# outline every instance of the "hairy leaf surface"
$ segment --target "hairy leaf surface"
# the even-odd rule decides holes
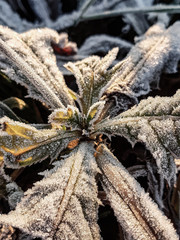
[[[135,240],[158,240],[162,239],[167,240],[178,239],[176,232],[169,220],[163,214],[158,208],[156,204],[151,200],[148,194],[144,192],[144,189],[140,187],[139,183],[134,179],[122,165],[113,155],[107,148],[105,145],[101,145],[98,149],[99,153],[97,153],[97,162],[99,167],[102,172],[102,185],[113,208],[116,216],[118,220],[121,224],[124,230]]]
[[[85,239],[90,240],[99,239],[99,229],[97,223],[97,209],[98,205],[97,192],[97,188],[95,180],[95,176],[98,169],[93,155],[94,151],[92,145],[86,142],[81,144],[73,151],[69,157],[56,163],[56,167],[49,172],[45,172],[45,178],[35,184],[33,188],[25,193],[25,196],[21,202],[17,207],[15,211],[11,211],[10,215],[0,215],[0,222],[6,223],[11,225],[36,236],[42,237],[44,239],[70,239],[74,240]]]
[[[70,141],[78,136],[78,132],[66,132],[63,130],[51,129],[37,130],[36,128],[29,125],[11,120],[6,117],[0,119],[1,128],[0,133],[0,144],[1,150],[4,154],[4,161],[7,166],[11,167],[15,167],[25,166],[44,159],[50,156],[52,160],[56,158],[63,149],[65,149]]]
[[[69,94],[67,86],[66,86],[62,75],[59,71],[56,65],[56,60],[51,47],[51,42],[55,42],[58,43],[61,39],[60,35],[56,32],[52,30],[46,29],[33,30],[27,33],[21,35],[5,27],[0,26],[0,51],[1,49],[0,58],[0,67],[3,72],[10,78],[14,80],[27,88],[30,96],[41,101],[45,103],[53,109],[59,107],[63,107],[68,104],[72,104],[73,100]]]
[[[161,71],[164,71],[170,73],[175,72],[178,61],[180,58],[180,44],[179,40],[180,34],[180,22],[177,22],[166,30],[165,30],[163,25],[154,25],[146,32],[144,36],[137,39],[136,44],[130,51],[124,61],[119,63],[112,68],[111,73],[113,75],[109,83],[106,87],[109,87],[106,91],[107,96],[113,96],[116,100],[116,107],[111,110],[114,114],[123,110],[127,110],[128,106],[128,101],[123,99],[121,95],[124,95],[131,98],[134,104],[134,98],[146,94],[150,91],[150,86],[158,86]]]
[[[134,145],[137,141],[141,141],[145,143],[147,148],[150,150],[156,160],[160,175],[161,174],[169,181],[173,178],[175,178],[176,169],[174,159],[180,157],[180,138],[179,140],[180,132],[180,91],[176,91],[178,92],[172,97],[157,97],[153,98],[151,97],[146,100],[142,100],[140,104],[110,120],[105,120],[100,123],[95,125],[94,128],[95,132],[104,133],[108,135],[117,134],[126,137]]]

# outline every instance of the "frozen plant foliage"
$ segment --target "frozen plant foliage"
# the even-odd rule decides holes
[[[0,0],[0,24],[7,26],[16,31],[21,32],[29,30],[33,28],[49,27],[58,31],[61,31],[76,24],[80,18],[82,12],[81,5],[83,5],[85,1],[81,1],[77,8],[70,13],[63,13],[62,8],[63,1],[51,1],[43,0],[39,1],[31,0],[26,0],[31,10],[34,15],[35,19],[34,23],[22,18],[17,12],[19,10],[24,13],[27,18],[31,18],[27,12],[27,9],[20,6],[23,6],[22,0],[16,1],[10,1]],[[101,13],[105,11],[120,10],[129,7],[134,7],[145,8],[152,5],[152,0],[141,1],[137,0],[136,1],[128,0],[110,0],[101,0],[99,1],[95,0],[90,6],[84,13],[85,16],[90,15],[96,13]],[[146,17],[141,13],[134,14],[127,14],[123,16],[124,22],[127,24],[126,29],[132,26],[137,34],[137,35],[141,35],[148,29],[149,25]],[[164,13],[158,13],[157,18],[153,20],[153,23],[158,22],[164,22],[164,18],[160,16]],[[168,17],[165,17],[165,22],[168,22]],[[13,10],[13,6],[16,11]]]
[[[125,59],[114,67],[111,71],[113,74],[112,80],[109,83],[107,91],[106,89],[106,94],[115,98],[116,103],[116,107],[112,109],[112,114],[116,114],[123,110],[127,109],[126,103],[127,105],[128,101],[124,102],[124,99],[122,99],[122,94],[133,103],[139,96],[146,94],[150,91],[150,86],[158,86],[161,71],[165,72],[172,73],[176,71],[176,67],[178,62],[180,58],[180,43],[178,40],[180,36],[179,27],[180,29],[180,22],[177,22],[167,30],[164,30],[164,26],[160,24],[152,26],[137,42],[135,46],[131,49],[129,53]]]
[[[127,14],[123,16],[123,19],[126,24],[127,24],[126,29],[128,25],[132,26],[138,35],[141,35],[148,29],[149,25],[144,15],[145,14],[139,13],[135,13],[137,14]],[[116,7],[116,9],[122,9],[128,7],[146,7],[152,5],[152,1],[146,0],[147,1],[133,0],[123,0],[125,1],[120,1],[120,2]]]
[[[32,235],[42,237],[49,240],[54,238],[59,239],[99,239],[99,231],[97,223],[97,210],[98,204],[97,193],[97,189],[94,176],[97,174],[97,166],[93,154],[94,150],[92,144],[82,143],[79,148],[72,152],[71,156],[60,162],[58,168],[56,168],[52,174],[48,174],[45,178],[34,186],[32,190],[29,190],[21,203],[13,214],[9,215],[9,219],[5,216],[6,220],[5,221],[27,232]],[[44,212],[37,210],[41,208]],[[85,203],[85,207],[81,205]],[[48,209],[47,206],[47,201],[48,203]]]
[[[35,22],[36,23],[33,23],[24,19],[23,19],[14,11],[13,10],[8,2],[4,0],[0,0],[0,24],[7,26],[14,30],[18,32],[21,32],[29,30],[33,28],[46,27],[48,27],[60,31],[75,24],[81,13],[81,9],[77,9],[73,11],[69,14],[62,14],[62,10],[56,15],[58,16],[56,20],[51,19],[50,15],[52,10],[51,7],[53,5],[50,1],[48,5],[46,0],[37,1],[33,0],[28,0],[30,6],[32,11],[37,18]],[[100,12],[112,9],[119,3],[119,0],[103,0],[97,3],[98,4],[95,3],[91,6],[90,7],[87,12],[89,14],[96,12]],[[57,5],[59,9],[60,7],[61,9],[61,1],[58,1]],[[38,10],[41,9],[41,11]]]
[[[180,134],[180,126],[179,122],[180,108],[180,91],[178,90],[176,94],[172,97],[156,97],[154,98],[150,97],[146,100],[142,100],[138,105],[123,113],[111,120],[97,124],[94,128],[95,131],[106,133],[110,136],[114,132],[119,135],[124,136],[133,144],[139,140],[145,143],[147,148],[151,151],[153,155],[156,160],[159,171],[160,174],[170,182],[171,179],[176,176],[176,167],[174,162],[174,158],[179,158],[180,156],[179,138]]]
[[[20,203],[20,201],[23,196],[24,195],[22,190],[16,183],[11,180],[9,176],[6,175],[2,168],[0,168],[0,198],[3,198],[7,200],[9,204],[11,210],[15,209],[16,206],[19,201]]]
[[[103,34],[101,35],[97,35],[91,36],[85,40],[85,41],[81,47],[79,48],[78,53],[79,55],[83,55],[85,56],[94,54],[98,52],[106,53],[110,50],[115,47],[118,47],[121,55],[123,56],[128,53],[130,49],[133,45],[130,43],[126,41],[119,38],[111,37],[107,35]]]
[[[18,34],[4,27],[0,27],[0,69],[11,79],[27,87],[31,96],[47,104],[52,112],[49,117],[49,122],[42,127],[38,125],[32,125],[11,119],[6,116],[0,118],[0,167],[18,168],[42,161],[48,158],[53,162],[54,168],[42,172],[43,179],[35,183],[32,189],[28,189],[15,209],[6,214],[0,215],[0,223],[10,225],[35,238],[40,236],[42,239],[97,240],[101,238],[97,222],[98,218],[98,206],[102,203],[98,198],[97,182],[100,181],[103,188],[118,220],[126,234],[132,239],[177,240],[178,236],[172,224],[134,178],[128,172],[106,146],[101,135],[105,134],[110,138],[114,135],[122,135],[134,145],[137,141],[144,142],[156,161],[161,179],[166,182],[169,188],[176,177],[176,171],[174,159],[180,157],[180,107],[179,109],[180,95],[179,91],[172,97],[158,97],[145,99],[129,110],[125,111],[130,103],[137,102],[137,97],[150,91],[152,80],[157,86],[160,74],[163,70],[174,71],[173,65],[168,66],[169,60],[176,64],[180,57],[179,43],[176,39],[179,33],[179,22],[167,30],[154,25],[129,53],[127,58],[112,67],[111,66],[118,52],[118,48],[111,49],[105,57],[92,56],[74,63],[69,62],[64,66],[75,75],[78,88],[77,94],[66,86],[63,76],[57,68],[55,59],[50,46],[51,41],[60,42],[60,36],[55,32],[49,29],[33,30],[22,34]],[[113,118],[113,107],[121,107],[122,113]]]
[[[123,227],[128,233],[132,234],[133,239],[144,239],[149,240],[154,239],[163,239],[165,234],[167,239],[173,239],[174,233],[168,228],[169,224],[169,220],[165,217],[161,217],[157,218],[156,214],[158,214],[157,206],[151,201],[148,195],[144,193],[144,191],[135,180],[133,177],[131,177],[127,171],[121,164],[113,155],[106,146],[100,145],[98,149],[101,154],[98,153],[97,160],[98,165],[103,174],[102,181],[103,186],[106,192],[108,198],[111,203],[113,208],[115,211],[116,216]],[[139,214],[139,209],[144,208],[144,213]],[[159,231],[160,225],[162,225],[161,231]],[[136,201],[136,207],[134,204]]]
[[[1,51],[0,56],[0,65],[1,71],[5,73],[8,77],[23,85],[28,88],[29,95],[45,103],[52,108],[62,107],[66,104],[73,104],[70,97],[62,75],[59,71],[56,65],[56,59],[54,55],[51,47],[51,43],[54,42],[58,44],[65,37],[60,35],[56,32],[52,30],[48,29],[41,29],[33,30],[29,32],[19,35],[13,31],[5,27],[0,26],[0,31],[0,47]],[[4,58],[6,55],[6,61]]]

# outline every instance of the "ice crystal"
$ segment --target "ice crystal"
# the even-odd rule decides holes
[[[179,90],[173,97],[162,97],[148,98],[127,111],[128,106],[138,102],[137,97],[148,93],[153,85],[158,85],[160,73],[165,70],[169,72],[175,71],[174,65],[180,58],[180,45],[177,37],[180,33],[179,28],[180,23],[176,23],[166,31],[159,25],[154,26],[142,37],[138,39],[136,44],[131,50],[126,58],[111,68],[119,49],[114,47],[105,57],[92,56],[75,63],[67,63],[65,67],[75,75],[78,87],[76,94],[66,86],[63,76],[59,71],[51,47],[51,43],[62,44],[64,37],[52,30],[46,29],[32,30],[26,33],[18,34],[7,28],[0,27],[0,70],[13,80],[27,87],[30,96],[47,104],[52,112],[49,117],[49,125],[32,125],[11,119],[2,113],[0,121],[0,166],[15,168],[30,165],[48,158],[54,161],[54,168],[45,171],[41,174],[44,178],[40,181],[35,183],[32,189],[27,190],[15,209],[8,214],[1,214],[0,219],[1,224],[8,224],[20,229],[27,234],[44,239],[100,239],[100,232],[97,223],[98,218],[97,213],[100,202],[97,196],[97,181],[100,180],[118,220],[129,238],[137,240],[142,239],[155,239],[174,240],[178,237],[172,224],[138,183],[127,171],[104,144],[99,143],[103,141],[102,134],[109,136],[116,135],[125,136],[133,145],[138,141],[143,142],[155,158],[161,180],[167,180],[169,185],[174,181],[176,174],[174,158],[180,157],[179,135],[180,131],[180,107],[180,94]],[[7,188],[10,194],[9,202],[14,203],[14,195],[10,184]],[[2,103],[0,109],[12,114]],[[158,204],[162,210],[163,205],[157,197]],[[68,154],[62,157],[62,150]],[[125,111],[123,112],[114,117],[115,113]]]
[[[133,144],[137,141],[141,141],[145,143],[147,148],[150,150],[156,160],[159,169],[159,173],[161,174],[169,181],[175,176],[176,170],[174,159],[180,157],[179,137],[180,131],[180,127],[179,120],[180,110],[179,106],[180,102],[180,91],[178,90],[176,94],[172,97],[156,97],[154,98],[150,97],[146,100],[142,100],[138,105],[110,120],[95,125],[94,130],[110,135],[114,133],[119,135],[124,136]]]

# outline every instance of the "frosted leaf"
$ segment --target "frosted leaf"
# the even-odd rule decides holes
[[[133,14],[124,14],[123,17],[124,22],[128,25],[128,26],[125,27],[127,28],[129,25],[132,26],[135,31],[138,35],[142,35],[149,27],[148,21],[146,19],[145,15],[142,13],[135,13]],[[139,0],[126,0],[124,1],[120,1],[120,2],[116,7],[116,9],[123,9],[128,7],[133,8],[145,8],[151,5],[152,5],[152,1],[150,0],[143,1]]]
[[[75,24],[81,13],[81,9],[78,9],[68,14],[62,14],[61,7],[62,9],[62,2],[60,1],[49,1],[48,8],[47,7],[47,1],[43,0],[43,1],[28,0],[31,10],[36,18],[35,24],[33,23],[21,18],[10,6],[6,0],[0,0],[0,24],[8,26],[18,32],[26,31],[32,28],[48,27],[56,30],[61,31],[66,28],[73,26]],[[133,6],[139,6],[141,7],[153,4],[151,0],[149,4],[149,1],[131,1],[124,0],[126,1],[112,0],[111,1],[105,0],[101,1],[95,1],[89,8],[84,15],[89,15],[96,13],[101,13],[107,10],[116,10],[124,8],[128,5]],[[131,25],[138,34],[142,34],[147,29],[148,25],[145,15],[138,13],[140,14],[124,14],[123,17],[124,21],[129,25],[127,26]],[[58,18],[55,20],[50,18],[53,12],[55,16],[56,14],[55,12],[59,12],[57,14]],[[53,8],[56,2],[58,2],[55,11]],[[11,0],[11,4],[14,3],[15,5],[19,4]],[[158,12],[158,17],[162,14]],[[162,20],[158,18],[158,22]],[[153,22],[157,22],[155,19]],[[34,5],[31,3],[35,3]],[[41,9],[41,11],[38,10]]]
[[[110,78],[108,69],[116,57],[118,50],[118,48],[114,48],[113,50],[109,51],[109,52],[106,56],[101,59],[99,57],[95,56],[89,57],[81,61],[74,63],[68,62],[70,63],[65,64],[65,67],[69,70],[75,75],[77,82],[79,90],[78,101],[80,105],[81,109],[84,114],[87,114],[88,111],[92,104],[93,104],[98,101],[98,100],[102,95],[102,90],[103,88],[109,80]]]
[[[68,106],[65,110],[64,108],[58,109],[56,109],[50,114],[49,119],[49,123],[51,123],[54,129],[54,127],[56,128],[65,126],[66,127],[71,127],[71,129],[79,129],[80,131],[79,125],[82,121],[82,116],[77,108],[73,106]]]
[[[147,171],[144,165],[137,165],[133,166],[127,168],[128,171],[135,179],[139,177],[143,177],[147,176]]]
[[[14,80],[27,88],[30,96],[41,101],[45,103],[53,109],[64,106],[64,104],[72,103],[72,99],[69,94],[62,75],[57,68],[56,64],[55,55],[54,57],[50,45],[52,41],[58,42],[61,37],[57,33],[52,30],[45,29],[37,30],[32,30],[29,34],[28,32],[20,35],[13,31],[5,27],[0,26],[0,31],[0,51],[1,49],[0,58],[0,65],[1,71],[7,75],[10,79]]]
[[[120,135],[126,137],[133,145],[138,141],[143,141],[146,145],[147,149],[149,149],[156,160],[157,165],[160,173],[170,183],[170,179],[175,179],[176,175],[176,167],[174,162],[174,158],[180,158],[180,142],[179,138],[180,132],[180,91],[176,91],[178,92],[172,97],[156,97],[154,98],[150,97],[146,100],[142,100],[139,105],[135,106],[129,110],[119,115],[113,119],[109,119],[105,120],[100,123],[95,125],[94,129],[92,134],[103,133],[110,135],[115,134]]]
[[[156,164],[151,163],[153,162],[148,162],[148,160],[146,164],[147,172],[148,188],[148,192],[150,192],[152,197],[154,200],[158,205],[158,206],[161,210],[166,208],[165,207],[163,200],[163,196],[164,192],[165,182],[162,176],[157,176],[157,169]]]
[[[178,61],[180,58],[180,43],[178,40],[180,36],[180,22],[176,22],[175,24],[170,27],[165,31],[164,28],[161,24],[152,26],[146,33],[143,37],[139,38],[136,44],[130,51],[125,60],[121,64],[119,63],[113,68],[111,72],[112,74],[111,79],[106,87],[107,88],[106,93],[107,97],[116,96],[116,106],[112,109],[113,113],[118,112],[118,106],[121,105],[121,98],[122,94],[130,97],[131,98],[136,98],[142,95],[147,94],[150,90],[150,86],[154,85],[157,86],[159,81],[160,75],[163,71],[170,73],[175,72]],[[125,110],[127,104],[123,104]]]
[[[0,197],[2,197],[8,200],[9,206],[11,210],[15,208],[18,202],[20,202],[20,201],[23,196],[23,192],[21,188],[14,182],[11,179],[8,175],[6,175],[3,169],[4,168],[0,168]]]
[[[70,131],[66,131],[59,129],[48,129],[38,130],[34,127],[27,124],[22,123],[11,120],[6,117],[0,119],[1,128],[0,133],[0,146],[3,153],[3,159],[5,163],[8,167],[15,168],[28,165],[38,161],[41,161],[50,156],[52,160],[56,158],[62,150],[66,148],[69,142],[78,136],[77,132]]]
[[[62,14],[62,12],[58,9],[59,14],[58,18],[54,21],[55,20],[50,19],[50,14],[47,18],[48,15],[46,7],[47,1],[41,1],[29,0],[29,2],[30,6],[32,2],[35,2],[35,6],[31,6],[31,9],[34,14],[39,19],[36,19],[35,23],[32,23],[26,20],[21,18],[16,12],[14,12],[10,6],[7,1],[1,0],[0,3],[0,24],[8,26],[18,32],[21,32],[26,31],[33,28],[47,27],[61,31],[66,28],[73,26],[75,24],[81,13],[81,10],[79,9],[67,14]],[[110,0],[112,1],[102,0],[104,1],[97,2],[90,7],[87,12],[91,14],[91,13],[98,12],[103,12],[103,11],[115,8],[119,0]],[[51,2],[51,0],[49,5],[48,3],[48,9],[49,9],[54,13],[53,9],[52,8],[55,1]],[[61,1],[58,1],[58,7],[59,8],[63,7],[60,5],[62,5]],[[44,11],[41,10],[43,9]]]
[[[173,226],[169,219],[159,210],[157,206],[152,200],[147,193],[145,193],[143,188],[141,188],[139,184],[128,172],[122,165],[113,155],[107,148],[105,145],[101,145],[98,149],[99,153],[97,153],[97,163],[102,173],[101,178],[102,184],[116,216],[125,231],[135,240],[153,240],[162,239],[166,240],[179,239]]]
[[[8,215],[0,215],[0,221],[4,224],[8,224],[21,229],[35,237],[41,237],[46,240],[55,239],[91,239],[91,240],[100,238],[99,233],[99,229],[97,223],[97,209],[98,205],[97,194],[97,188],[95,180],[95,176],[97,172],[97,166],[93,154],[94,152],[92,144],[84,142],[73,151],[69,157],[59,163],[59,166],[55,168],[54,172],[47,174],[45,178],[39,182],[35,183],[34,187],[26,192],[25,196],[17,207],[15,211],[11,211]]]
[[[87,118],[89,122],[89,126],[90,125],[96,124],[95,123],[101,115],[103,113],[103,109],[105,104],[105,101],[99,101],[95,103],[90,107],[90,108],[87,114]]]
[[[115,47],[118,47],[120,52],[121,56],[125,56],[133,45],[130,43],[126,41],[116,37],[113,37],[103,34],[99,35],[96,35],[88,37],[80,48],[79,47],[78,53],[79,55],[83,55],[85,56],[94,54],[98,52],[106,53],[110,50]]]
[[[27,32],[21,34],[20,37],[30,48],[33,52],[38,58],[46,67],[50,74],[46,76],[46,84],[49,84],[50,87],[62,102],[66,107],[68,103],[73,105],[73,101],[69,93],[62,74],[57,66],[56,59],[56,57],[51,46],[51,45],[55,44],[61,48],[68,47],[68,44],[73,44],[74,46],[74,50],[77,48],[75,43],[72,43],[68,41],[68,35],[65,33],[57,34],[59,33],[51,29],[45,28],[41,28],[43,29],[34,29]]]
[[[11,182],[6,185],[6,189],[8,196],[8,201],[11,211],[13,208],[14,210],[16,206],[20,201],[24,194],[20,187],[14,182]]]

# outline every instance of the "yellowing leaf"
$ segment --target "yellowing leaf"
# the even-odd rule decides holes
[[[70,89],[68,89],[68,91],[71,96],[74,100],[77,100],[77,96],[75,92]]]
[[[18,136],[22,137],[26,139],[30,139],[31,137],[27,135],[30,133],[29,129],[18,125],[14,125],[7,122],[4,122],[3,125],[3,132],[4,130],[7,134],[12,135]]]
[[[36,128],[24,123],[16,122],[11,120],[6,117],[3,117],[0,122],[3,127],[0,133],[0,146],[3,151],[4,159],[5,163],[9,166],[17,168],[17,167],[31,164],[35,162],[40,161],[48,157],[50,157],[52,160],[56,158],[63,149],[67,147],[68,143],[75,137],[76,139],[79,135],[78,132],[66,132],[60,129],[49,129],[37,130]]]

